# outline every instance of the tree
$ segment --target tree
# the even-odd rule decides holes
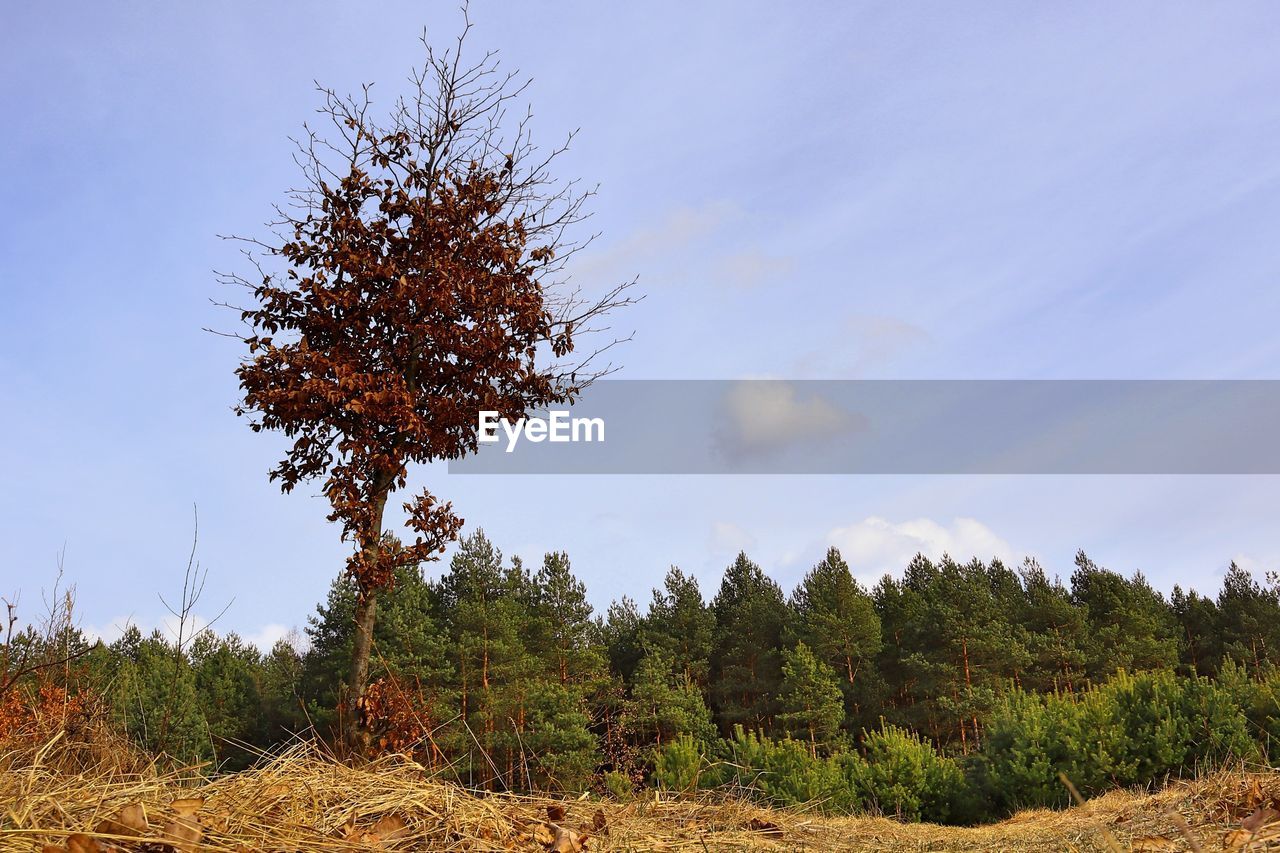
[[[1201,595],[1194,589],[1184,592],[1179,585],[1175,585],[1171,593],[1170,606],[1181,629],[1182,662],[1187,672],[1192,675],[1200,674],[1209,675],[1216,674],[1223,658],[1222,637],[1218,632],[1220,625],[1220,614],[1213,599]]]
[[[678,567],[672,566],[665,577],[663,590],[654,589],[652,602],[641,629],[642,641],[646,648],[660,650],[680,664],[685,680],[700,686],[706,686],[708,676],[707,663],[711,653],[715,623],[714,616],[704,602],[697,581],[693,576],[684,574]]]
[[[604,618],[600,624],[600,630],[612,670],[617,673],[626,681],[631,679],[638,663],[644,654],[642,636],[643,621],[634,600],[624,595],[621,600],[611,603]]]
[[[434,592],[416,565],[396,569],[395,580],[396,595],[387,601],[375,626],[373,644],[379,652],[369,670],[374,679],[389,676],[397,680],[402,690],[423,691],[426,699],[437,697],[451,682],[451,669],[442,631],[433,617],[435,609]],[[342,684],[355,640],[356,628],[353,617],[357,604],[358,592],[355,580],[343,573],[333,581],[326,600],[308,620],[306,631],[310,647],[302,659],[300,672],[297,676],[299,696],[312,720],[323,730],[333,722]]]
[[[1024,599],[1019,614],[1021,624],[1028,634],[1027,649],[1032,661],[1027,677],[1022,680],[1024,686],[1040,691],[1075,690],[1083,679],[1085,662],[1086,628],[1084,610],[1072,601],[1070,592],[1055,575],[1051,581],[1037,560],[1028,557],[1020,571]]]
[[[795,626],[800,639],[824,662],[836,668],[844,678],[843,688],[851,711],[857,713],[854,688],[860,673],[873,662],[882,645],[880,616],[875,612],[873,600],[854,578],[838,550],[832,547],[823,560],[808,573],[792,595],[792,606],[796,613]]]
[[[724,731],[730,731],[734,723],[760,728],[772,721],[777,690],[781,679],[781,645],[787,618],[787,610],[780,587],[743,553],[741,552],[726,572],[711,608],[716,621],[715,642],[711,664],[712,691]]]
[[[518,562],[504,569],[502,553],[479,530],[463,539],[450,564],[450,571],[439,580],[438,593],[456,680],[461,731],[455,732],[456,750],[467,755],[469,782],[476,783],[475,771],[486,773],[479,781],[493,785],[501,774],[504,786],[512,783],[521,751],[521,738],[526,727],[529,693],[538,677],[539,662],[532,655],[525,640],[533,634],[531,580]]]
[[[111,647],[115,666],[110,674],[113,717],[125,732],[150,751],[166,754],[179,761],[188,762],[210,758],[210,743],[205,719],[200,706],[189,661],[185,654],[169,643],[158,630],[146,637],[132,624]]]
[[[654,648],[642,658],[636,670],[627,709],[628,724],[632,732],[640,737],[643,743],[660,748],[680,735],[689,735],[700,741],[709,741],[714,734],[711,716],[700,691],[682,672],[677,672],[680,668],[668,653]]]
[[[262,709],[260,730],[261,746],[268,747],[284,742],[290,735],[305,728],[306,722],[301,702],[300,683],[302,668],[302,659],[295,646],[299,639],[295,631],[288,636],[279,639],[261,660],[261,687]]]
[[[1280,661],[1280,598],[1274,589],[1263,588],[1250,574],[1233,561],[1226,572],[1217,602],[1218,622],[1218,633],[1224,652],[1256,673],[1269,663]]]
[[[840,684],[832,668],[818,659],[803,641],[784,652],[780,719],[791,734],[809,741],[811,756],[817,758],[819,744],[828,745],[837,734],[844,715],[844,710]]]
[[[604,677],[607,665],[597,640],[598,627],[591,618],[593,609],[587,599],[585,584],[573,574],[567,553],[556,552],[545,555],[543,566],[533,578],[533,618],[535,634],[532,645],[545,661],[551,677],[563,684],[589,684]]]
[[[346,568],[357,583],[356,626],[345,697],[356,707],[366,687],[378,592],[390,586],[397,568],[437,558],[462,524],[449,505],[425,490],[403,504],[414,540],[397,550],[383,547],[384,514],[391,494],[406,486],[409,465],[459,458],[477,449],[478,413],[488,409],[514,421],[531,409],[570,402],[600,372],[593,360],[608,344],[574,363],[565,360],[604,313],[632,302],[624,283],[591,300],[563,287],[565,262],[583,245],[568,238],[590,194],[554,180],[549,168],[569,143],[540,153],[530,137],[527,115],[513,125],[505,117],[525,87],[500,71],[492,53],[473,64],[460,61],[469,21],[454,47],[439,54],[425,41],[426,65],[412,75],[413,88],[380,119],[375,117],[369,85],[360,96],[342,97],[324,88],[322,113],[335,135],[327,139],[308,127],[298,149],[303,183],[277,211],[273,238],[247,240],[255,275],[228,274],[221,280],[249,288],[254,304],[241,310],[248,353],[237,370],[243,395],[236,413],[249,417],[252,430],[279,430],[293,443],[270,476],[288,493],[300,482],[319,479],[343,538],[355,546]],[[354,722],[347,733],[353,744],[368,746]]]
[[[244,748],[253,742],[259,733],[262,699],[258,676],[261,666],[261,656],[256,648],[246,643],[233,632],[220,639],[207,629],[194,638],[190,651],[196,699],[205,719],[209,738],[217,758],[227,769],[242,769],[252,763],[254,750]]]
[[[1076,570],[1071,577],[1072,601],[1085,608],[1090,630],[1088,654],[1089,676],[1101,679],[1121,669],[1133,671],[1156,669],[1177,665],[1179,658],[1179,631],[1172,610],[1158,591],[1154,590],[1140,572],[1128,579],[1097,565],[1081,551],[1076,556]]]

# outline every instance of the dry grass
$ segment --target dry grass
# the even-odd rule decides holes
[[[47,843],[61,850],[74,833],[103,832],[103,821],[131,804],[141,804],[141,833],[158,843],[194,809],[203,834],[200,851],[466,850],[471,851],[544,850],[551,847],[557,825],[586,833],[588,851],[665,850],[1033,851],[1056,850],[1166,850],[1222,849],[1225,839],[1243,850],[1280,849],[1280,823],[1242,834],[1241,823],[1280,803],[1280,774],[1222,773],[1193,783],[1177,783],[1154,795],[1116,791],[1070,811],[1029,811],[997,824],[976,828],[906,825],[882,818],[825,818],[796,811],[769,811],[738,802],[652,799],[626,803],[473,795],[430,779],[417,763],[393,757],[356,769],[331,760],[312,745],[301,744],[249,771],[210,780],[198,780],[192,771],[163,772],[134,752],[115,762],[101,755],[74,754],[56,740],[24,753],[9,751],[0,762],[0,851],[41,851]],[[118,849],[184,849],[122,840],[116,826]],[[70,844],[71,849],[106,849],[81,839]]]

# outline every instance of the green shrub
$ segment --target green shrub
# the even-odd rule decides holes
[[[775,806],[817,805],[829,811],[848,811],[851,800],[838,767],[832,760],[813,757],[809,743],[787,738],[776,740],[764,737],[736,726],[733,738],[723,743],[724,762],[729,769],[729,780],[737,786],[751,791],[763,801]]]
[[[1259,757],[1271,764],[1280,763],[1280,669],[1269,665],[1256,675],[1251,675],[1246,668],[1227,658],[1219,671],[1215,684],[1230,697],[1230,703],[1241,710],[1247,722],[1250,738],[1258,745]]]
[[[634,798],[635,790],[635,785],[632,779],[626,774],[611,770],[604,773],[602,779],[603,786],[609,795],[617,800],[625,802]]]
[[[657,751],[655,756],[653,778],[654,784],[661,789],[673,791],[690,791],[700,787],[715,787],[721,780],[710,771],[703,746],[690,735],[680,735]]]
[[[962,769],[956,760],[940,755],[933,746],[915,734],[891,725],[883,725],[880,730],[864,733],[865,758],[850,754],[839,758],[848,785],[856,798],[868,809],[909,821],[945,822],[966,819],[974,810],[973,795]]]
[[[1001,812],[1034,806],[1064,807],[1070,798],[1058,774],[1065,774],[1087,797],[1116,786],[1145,785],[1165,775],[1187,773],[1258,753],[1239,696],[1247,689],[1239,684],[1233,689],[1202,677],[1180,678],[1168,670],[1131,675],[1123,673],[1080,694],[1036,695],[1014,691],[997,704],[989,719],[978,773],[995,808]]]

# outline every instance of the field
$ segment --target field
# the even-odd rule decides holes
[[[274,851],[431,850],[504,851],[754,850],[945,851],[1280,849],[1280,773],[1219,772],[1193,782],[1174,782],[1157,794],[1117,791],[1067,811],[1028,810],[1000,823],[970,828],[901,823],[881,817],[823,817],[818,810],[770,810],[731,800],[649,794],[628,803],[584,797],[566,800],[475,794],[431,780],[418,764],[394,756],[356,769],[327,757],[311,744],[300,744],[253,769],[208,780],[182,769],[165,773],[134,752],[126,761],[103,753],[72,756],[55,741],[21,756],[11,753],[0,776],[0,851]]]

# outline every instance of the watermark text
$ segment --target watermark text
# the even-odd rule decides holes
[[[557,410],[549,412],[546,418],[537,417],[521,418],[513,422],[503,417],[496,411],[480,411],[478,422],[478,441],[483,444],[498,443],[502,440],[502,433],[506,438],[505,452],[511,453],[522,438],[534,443],[549,441],[554,443],[571,442],[605,442],[605,423],[603,418],[571,417],[568,411]]]

